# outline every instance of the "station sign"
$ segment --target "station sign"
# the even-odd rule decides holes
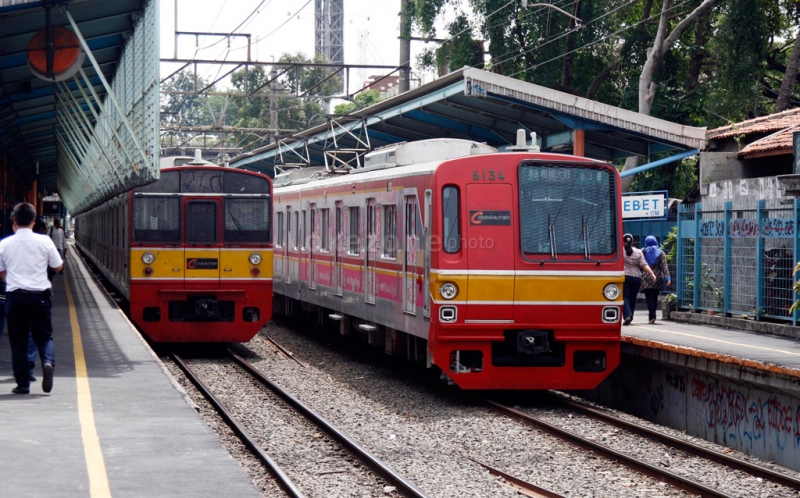
[[[622,216],[624,220],[639,219],[665,219],[667,215],[666,211],[667,197],[667,191],[661,192],[652,192],[623,194],[622,201]]]

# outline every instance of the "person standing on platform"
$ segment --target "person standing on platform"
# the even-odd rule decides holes
[[[624,234],[623,239],[625,255],[625,277],[623,293],[624,298],[623,313],[623,325],[628,326],[633,318],[637,297],[642,280],[642,274],[647,272],[655,281],[655,276],[647,263],[641,250],[633,246],[633,236],[630,234]]]
[[[11,392],[15,394],[28,394],[30,385],[27,352],[28,340],[31,333],[38,350],[43,367],[42,390],[48,394],[52,389],[55,362],[51,317],[51,284],[47,277],[47,268],[61,269],[64,263],[51,239],[46,236],[34,233],[32,229],[35,223],[36,213],[33,205],[24,202],[16,205],[12,213],[12,221],[15,234],[0,241],[0,276],[6,283],[6,318],[12,355],[12,366],[17,386]]]
[[[652,324],[656,322],[656,311],[658,303],[658,297],[661,291],[665,286],[669,286],[671,279],[665,253],[660,248],[656,237],[652,236],[648,236],[645,240],[645,247],[642,252],[647,263],[653,271],[655,279],[647,277],[642,280],[641,288],[646,298],[649,316],[649,323]]]
[[[63,229],[60,224],[60,220],[56,219],[53,226],[49,229],[49,235],[56,247],[63,261],[65,252],[65,234]]]

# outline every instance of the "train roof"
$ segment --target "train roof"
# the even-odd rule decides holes
[[[433,172],[443,163],[453,159],[468,157],[476,154],[467,154],[454,157],[440,157],[424,162],[417,162],[406,165],[391,165],[380,168],[352,170],[349,174],[343,174],[318,178],[303,179],[296,183],[281,185],[275,184],[275,194],[297,192],[308,189],[330,187],[380,180],[389,180],[397,178],[421,175]],[[487,152],[487,154],[496,154],[504,156],[517,156],[521,160],[528,158],[535,154],[553,161],[568,161],[577,159],[588,164],[609,164],[606,162],[588,158],[579,158],[575,156],[561,154],[526,152]],[[323,172],[318,169],[317,172]]]

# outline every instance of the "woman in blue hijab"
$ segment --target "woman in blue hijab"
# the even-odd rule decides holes
[[[653,271],[655,278],[647,275],[642,279],[641,289],[645,295],[649,314],[649,323],[652,324],[656,322],[656,311],[658,303],[658,297],[660,292],[665,286],[669,286],[671,279],[666,259],[666,255],[660,248],[656,237],[651,235],[645,238],[645,247],[642,251],[647,263]]]

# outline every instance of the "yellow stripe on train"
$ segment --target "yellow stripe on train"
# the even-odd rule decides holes
[[[439,289],[444,282],[451,282],[457,285],[459,290],[457,300],[489,302],[493,301],[500,302],[518,301],[535,302],[593,302],[604,301],[603,288],[610,283],[616,284],[620,290],[619,298],[611,302],[622,301],[623,276],[590,276],[570,275],[548,276],[522,275],[481,275],[449,274],[444,275],[433,273],[431,277],[430,293],[439,300]]]
[[[255,279],[272,278],[273,274],[273,249],[249,248],[223,248],[218,251],[214,249],[178,248],[136,248],[130,250],[130,260],[131,276],[135,278],[145,275],[145,268],[149,266],[153,271],[150,277],[155,278],[203,278],[204,270],[189,270],[187,275],[187,258],[218,258],[218,269],[212,273],[218,273],[220,279],[233,278],[251,278]],[[152,264],[146,265],[141,258],[148,251],[156,257]],[[258,253],[262,259],[258,266],[250,263],[249,258],[252,253]],[[253,277],[250,272],[256,266],[260,271],[259,277]]]

